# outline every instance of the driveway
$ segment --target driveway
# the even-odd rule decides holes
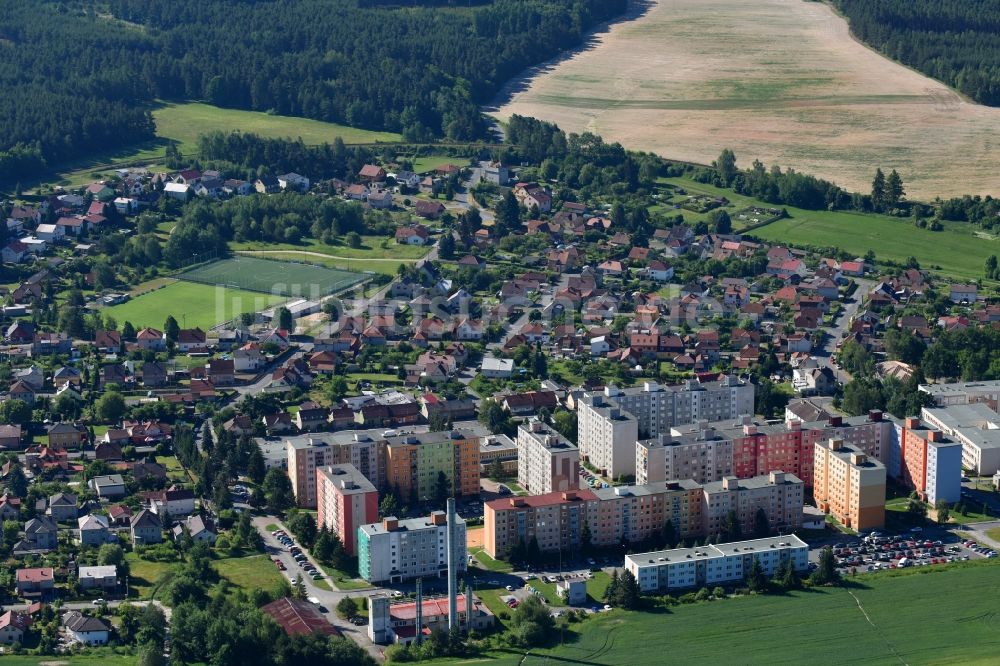
[[[271,559],[280,559],[287,569],[282,574],[287,578],[291,575],[290,583],[298,573],[302,574],[307,597],[315,597],[327,610],[326,619],[338,629],[344,636],[349,638],[365,649],[378,661],[384,661],[382,647],[374,644],[369,640],[367,633],[367,625],[356,626],[336,615],[336,606],[345,597],[349,596],[353,598],[370,597],[383,591],[377,588],[347,592],[337,590],[324,590],[315,586],[315,581],[305,573],[291,555],[270,533],[266,526],[273,523],[283,529],[292,537],[291,533],[283,524],[280,519],[274,516],[253,517],[252,523],[262,536],[266,552]],[[323,570],[304,547],[302,551],[318,570]],[[333,587],[332,582],[328,577],[324,579]]]
[[[973,539],[1000,551],[1000,541],[987,536],[987,531],[1000,528],[1000,520],[984,522],[964,524],[960,529],[960,531],[971,534]]]

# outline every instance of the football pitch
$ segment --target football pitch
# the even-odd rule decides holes
[[[206,331],[217,324],[230,320],[242,313],[257,311],[287,300],[281,296],[264,294],[250,291],[196,283],[179,281],[135,297],[126,303],[101,309],[102,314],[112,315],[119,324],[129,321],[137,328],[148,326],[162,330],[167,316],[172,314],[182,328],[199,327]]]
[[[194,267],[177,275],[177,278],[185,281],[251,291],[286,297],[319,298],[352,287],[367,278],[364,274],[309,264],[273,260],[244,256],[235,256]]]

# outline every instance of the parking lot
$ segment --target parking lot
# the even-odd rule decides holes
[[[271,558],[277,568],[293,583],[300,574],[304,579],[321,580],[325,577],[316,566],[309,559],[305,552],[296,544],[291,536],[281,529],[272,531],[271,536],[280,545],[276,547],[266,544],[266,550],[271,554]]]
[[[585,468],[581,467],[579,471],[579,474],[582,480],[589,488],[594,489],[607,488],[610,486],[600,478]]]
[[[886,535],[875,532],[864,537],[853,537],[834,544],[832,548],[838,569],[843,573],[869,572],[890,569],[938,565],[965,560],[996,557],[996,553],[990,549],[982,547],[972,541],[963,542],[953,537],[946,540],[925,536],[920,532],[912,532],[899,535]],[[820,550],[812,550],[809,557],[814,562],[818,560]]]

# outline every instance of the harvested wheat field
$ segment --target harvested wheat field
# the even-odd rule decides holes
[[[851,38],[846,21],[825,4],[795,0],[650,0],[629,20],[616,23],[570,57],[537,69],[526,80],[514,81],[497,101],[496,115],[502,119],[516,113],[555,122],[569,132],[591,131],[635,149],[650,150],[674,159],[708,163],[725,147],[733,147],[742,166],[748,166],[754,158],[827,178],[852,189],[867,190],[876,167],[899,169],[911,198],[970,193],[1000,193],[1000,174],[995,167],[1000,157],[1000,110],[971,104],[944,85],[886,59]]]

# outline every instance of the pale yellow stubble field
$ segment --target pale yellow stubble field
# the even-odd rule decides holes
[[[909,196],[926,198],[969,193],[1000,194],[1000,110],[968,103],[946,86],[884,58],[851,38],[846,22],[824,4],[799,0],[651,0],[648,11],[633,20],[619,23],[596,37],[593,46],[542,70],[495,112],[500,119],[518,113],[556,122],[568,132],[592,131],[630,148],[654,151],[669,158],[708,163],[725,147],[733,148],[744,167],[754,158],[824,177],[850,188],[867,190],[876,167],[898,169],[905,179]]]

